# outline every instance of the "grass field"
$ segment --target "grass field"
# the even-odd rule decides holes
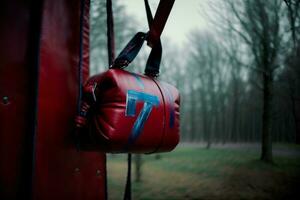
[[[242,148],[242,146],[236,147],[214,147],[208,150],[201,147],[185,145],[177,148],[176,150],[170,153],[161,154],[161,159],[157,160],[154,155],[147,155],[143,156],[142,174],[142,181],[138,183],[133,182],[133,199],[175,200],[188,199],[300,199],[300,147],[295,145],[275,145],[274,152],[278,152],[274,155],[275,165],[266,164],[259,161],[259,149],[255,147]],[[108,189],[109,199],[122,199],[124,189],[126,173],[126,156],[122,155],[108,155]]]

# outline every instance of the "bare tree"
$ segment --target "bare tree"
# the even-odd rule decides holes
[[[300,63],[300,1],[296,0],[284,0],[287,10],[287,15],[290,26],[289,30],[290,30],[293,47],[290,50],[287,56],[286,61],[287,68],[285,70],[285,75],[287,86],[288,84],[289,97],[291,101],[291,109],[295,124],[296,134],[296,143],[300,143],[300,115],[299,117],[300,109],[300,71],[299,67]]]
[[[217,119],[219,119],[220,109],[218,101],[218,94],[221,90],[222,84],[219,82],[222,81],[221,73],[222,65],[221,67],[222,58],[221,51],[217,42],[212,33],[195,31],[192,35],[191,42],[194,46],[191,53],[191,63],[189,64],[190,70],[195,77],[193,83],[193,89],[199,93],[200,93],[200,97],[195,94],[191,95],[194,97],[199,97],[198,102],[196,99],[194,103],[200,102],[200,112],[202,124],[202,132],[205,140],[207,144],[205,148],[210,148],[211,143],[215,136],[219,131]],[[196,109],[193,109],[193,112],[196,112]],[[197,121],[199,121],[199,116]],[[194,122],[197,124],[199,122]]]
[[[263,108],[262,117],[262,149],[261,160],[268,162],[273,162],[272,153],[272,139],[271,135],[272,119],[272,97],[273,99],[272,90],[273,78],[275,69],[279,66],[277,62],[281,39],[280,32],[280,17],[282,5],[282,1],[278,0],[247,0],[243,1],[227,0],[225,4],[229,12],[231,12],[234,18],[230,18],[229,29],[233,30],[244,42],[248,47],[251,57],[253,66],[251,68],[259,72],[261,77],[259,81],[262,86],[262,97],[263,101],[262,110]]]

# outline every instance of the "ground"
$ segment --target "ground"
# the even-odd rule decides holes
[[[216,145],[208,150],[197,144],[192,145],[188,144],[178,146],[173,152],[161,154],[161,158],[157,160],[154,155],[143,155],[142,180],[140,183],[133,182],[133,199],[177,200],[186,199],[300,199],[300,167],[300,146],[295,145],[277,144],[274,145],[274,158],[275,164],[271,165],[259,161],[259,145],[255,144],[227,145]],[[126,156],[122,155],[108,155],[108,189],[109,199],[121,199],[124,191],[126,172]]]

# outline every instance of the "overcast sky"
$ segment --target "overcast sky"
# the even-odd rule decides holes
[[[187,37],[190,31],[196,28],[201,29],[206,29],[207,25],[205,21],[201,15],[201,9],[205,4],[206,0],[175,0],[175,2],[167,23],[163,32],[162,37],[167,37],[171,39],[175,43],[181,46],[187,41]],[[137,29],[142,31],[147,29],[147,22],[144,4],[144,0],[125,0],[121,1],[125,7],[128,13],[136,18],[140,24],[137,24]],[[155,11],[158,4],[159,0],[149,0],[150,5],[152,9],[153,15]],[[141,29],[138,28],[141,27]]]

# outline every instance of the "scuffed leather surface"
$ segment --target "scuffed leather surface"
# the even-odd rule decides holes
[[[86,96],[92,96],[86,94],[91,92],[90,88],[97,83],[95,93],[97,101],[93,103],[90,109],[89,119],[91,128],[90,132],[82,133],[88,134],[93,142],[94,148],[102,151],[116,153],[128,152],[137,153],[148,153],[170,151],[179,143],[179,94],[176,88],[168,84],[164,84],[172,97],[171,100],[165,97],[166,90],[164,91],[161,83],[149,77],[141,75],[133,74],[124,70],[118,69],[110,69],[108,71],[90,78],[86,84],[84,89]],[[127,148],[129,138],[134,124],[144,104],[143,102],[138,102],[136,106],[136,115],[132,117],[125,116],[126,106],[126,95],[128,90],[133,90],[146,93],[157,96],[160,102],[158,107],[153,107],[149,117],[146,121],[141,134],[135,142]],[[170,128],[170,106],[174,111],[174,126]]]

